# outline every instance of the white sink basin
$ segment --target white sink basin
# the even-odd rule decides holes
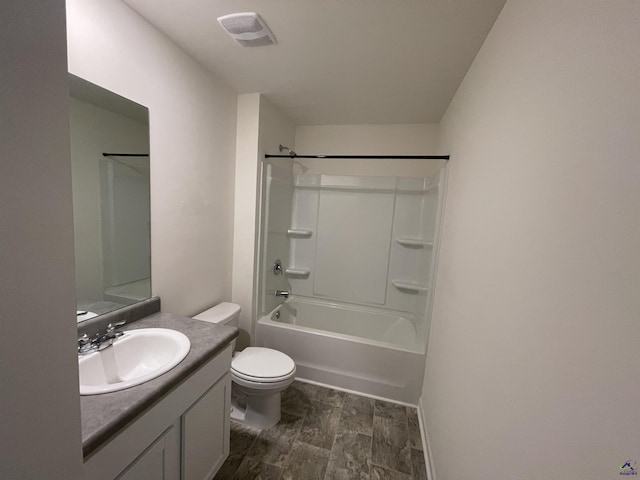
[[[79,379],[81,395],[93,395],[118,391],[138,385],[151,380],[167,372],[180,363],[187,356],[191,345],[189,339],[183,334],[174,330],[158,328],[147,328],[128,331],[122,336],[116,339],[112,345],[103,350],[85,355],[79,357]]]

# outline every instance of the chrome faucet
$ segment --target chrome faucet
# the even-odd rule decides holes
[[[78,340],[78,354],[82,355],[102,350],[112,345],[114,340],[125,334],[117,328],[124,325],[126,321],[122,321],[114,324],[108,324],[105,332],[99,333],[90,338],[87,334],[82,335]]]
[[[277,297],[282,297],[286,299],[289,297],[290,293],[289,291],[281,290],[276,290],[274,294]]]

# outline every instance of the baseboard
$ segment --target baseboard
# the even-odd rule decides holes
[[[425,464],[427,475],[427,480],[436,480],[436,474],[433,461],[432,453],[424,413],[422,409],[422,404],[419,400],[417,408],[420,432],[423,445],[423,451],[425,459]]]

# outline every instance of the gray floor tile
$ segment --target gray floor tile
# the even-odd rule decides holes
[[[367,435],[372,435],[373,431],[373,423],[374,401],[373,399],[368,398],[352,394],[346,394],[344,400],[340,430],[355,431]]]
[[[384,418],[390,419],[396,422],[407,422],[406,408],[405,406],[391,403],[380,400],[375,400],[375,406],[374,415]]]
[[[332,448],[334,437],[338,430],[339,425],[342,412],[340,408],[315,401],[313,401],[304,420],[299,434],[297,440],[303,442],[329,450]]]
[[[280,480],[282,473],[282,468],[265,463],[254,457],[246,456],[233,477],[219,477],[225,479],[233,478],[231,480]]]
[[[247,453],[247,456],[253,457],[264,462],[277,466],[282,466],[292,448],[301,426],[303,422],[303,417],[295,416],[283,412],[279,423],[275,426],[267,429],[263,429]]]
[[[337,435],[332,449],[324,480],[369,480],[372,438],[357,432],[344,432]]]
[[[406,423],[396,422],[390,419],[375,416],[373,426],[372,463],[389,469],[411,475],[411,458],[408,433],[408,427]]]
[[[282,395],[282,417],[279,424],[269,429],[252,428],[235,422],[231,422],[230,454],[216,476],[215,480],[405,480],[426,480],[426,471],[416,409],[301,382],[294,382]]]
[[[309,408],[312,400],[314,399],[317,393],[318,387],[314,385],[300,382],[293,382],[281,395],[281,411],[295,415],[304,416]]]
[[[300,390],[301,390],[306,393],[309,397],[314,398],[317,394],[318,389],[323,388],[314,384],[298,381],[294,381],[293,385]]]
[[[411,448],[411,458],[413,478],[415,480],[427,480],[427,475],[425,461],[424,452],[416,449]]]
[[[230,424],[230,451],[229,455],[223,464],[215,478],[217,480],[229,480],[237,470],[245,457],[247,453],[260,433],[260,429],[254,429],[232,421]]]
[[[403,473],[397,472],[378,466],[372,466],[371,471],[370,480],[412,480],[411,476]]]
[[[296,442],[292,449],[283,471],[281,478],[283,480],[323,480],[326,470],[329,458],[329,451],[321,448],[304,443]]]
[[[255,440],[258,437],[262,430],[261,428],[253,427],[239,423],[235,421],[230,421],[230,436],[231,444],[237,449],[243,449],[247,442]]]
[[[420,434],[419,423],[416,409],[411,407],[406,407],[406,411],[408,423],[410,444],[411,448],[414,448],[419,450],[423,450],[421,435]]]
[[[345,392],[340,391],[328,388],[318,387],[317,394],[316,392],[315,400],[330,405],[337,407],[342,407],[345,395]]]

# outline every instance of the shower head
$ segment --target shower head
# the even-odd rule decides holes
[[[286,146],[284,146],[280,144],[279,147],[279,151],[282,152],[285,150],[286,150],[291,158],[293,158],[297,156],[296,152],[294,151],[290,148]]]

